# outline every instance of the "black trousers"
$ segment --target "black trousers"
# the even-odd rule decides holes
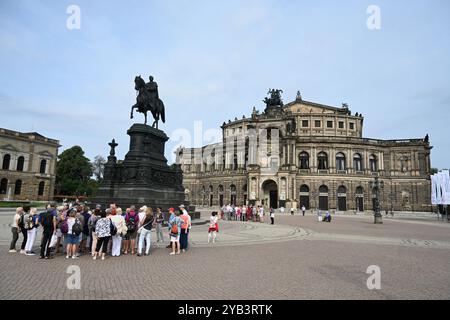
[[[273,217],[269,218],[271,219],[271,223],[273,226],[274,222],[274,218]]]
[[[23,240],[21,246],[21,250],[24,250],[26,245],[27,239],[27,230],[24,229],[26,228],[22,228],[21,231],[23,236]]]
[[[11,231],[13,235],[13,237],[10,246],[10,250],[15,250],[17,241],[19,237],[18,229],[17,227],[13,227],[12,226]]]
[[[184,249],[186,250],[188,246],[188,231],[189,230],[181,228],[180,239],[180,248],[181,250]]]
[[[108,236],[106,237],[99,237],[97,241],[96,252],[99,252],[101,247],[102,250],[102,253],[107,253],[108,244],[111,237],[112,236]]]
[[[40,256],[44,258],[44,257],[48,257],[50,256],[50,252],[49,247],[51,239],[53,234],[53,230],[44,230],[43,233],[41,243],[41,247]]]

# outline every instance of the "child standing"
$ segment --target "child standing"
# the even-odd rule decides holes
[[[212,236],[213,240],[213,242],[214,244],[217,237],[218,227],[218,222],[217,212],[212,212],[210,219],[210,222],[208,232],[208,245],[210,242]]]

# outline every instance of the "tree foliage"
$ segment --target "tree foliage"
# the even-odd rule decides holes
[[[95,190],[95,185],[92,184],[91,179],[93,172],[93,168],[89,159],[84,156],[84,152],[81,147],[75,146],[66,150],[59,155],[56,167],[56,185],[57,193],[61,195],[91,195]]]
[[[103,178],[104,171],[104,167],[106,162],[105,158],[100,155],[97,155],[92,163],[93,173],[97,181],[101,181]]]

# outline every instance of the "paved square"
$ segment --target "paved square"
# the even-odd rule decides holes
[[[427,299],[450,299],[450,224],[428,220],[416,221],[409,219],[384,219],[384,225],[373,225],[371,216],[338,216],[330,223],[319,223],[314,216],[277,216],[275,225],[250,222],[246,223],[221,221],[219,239],[216,244],[207,244],[207,225],[195,226],[192,231],[189,253],[171,257],[162,245],[154,246],[149,257],[123,256],[116,258],[109,257],[104,261],[93,261],[88,255],[76,260],[66,260],[61,254],[52,260],[40,260],[36,257],[8,253],[11,213],[2,212],[0,216],[0,299],[120,299],[126,298],[153,299],[172,299],[175,295],[180,299]],[[381,290],[369,290],[366,283],[370,275],[365,272],[370,265],[379,266],[381,271]],[[67,289],[67,280],[71,275],[66,271],[70,265],[80,266],[81,274],[81,289]],[[38,250],[39,237],[34,250]]]

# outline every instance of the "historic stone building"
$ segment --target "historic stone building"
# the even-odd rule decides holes
[[[267,106],[263,114],[254,109],[251,116],[222,124],[223,142],[198,148],[182,148],[177,151],[178,160],[182,166],[186,198],[198,206],[219,206],[229,203],[239,204],[254,203],[272,207],[299,208],[303,205],[312,209],[329,209],[339,211],[357,211],[372,210],[372,201],[375,191],[370,186],[376,175],[384,186],[380,189],[382,209],[425,211],[430,210],[430,146],[427,135],[424,139],[406,139],[386,140],[363,138],[363,118],[362,114],[352,114],[347,104],[337,107],[324,105],[303,100],[299,92],[294,102],[284,105],[281,99],[280,90],[270,90],[271,97],[265,100]]]
[[[35,132],[29,133],[22,133],[10,130],[0,128],[0,200],[38,200],[43,201],[52,200],[54,195],[56,163],[58,154],[59,141],[47,138]]]

